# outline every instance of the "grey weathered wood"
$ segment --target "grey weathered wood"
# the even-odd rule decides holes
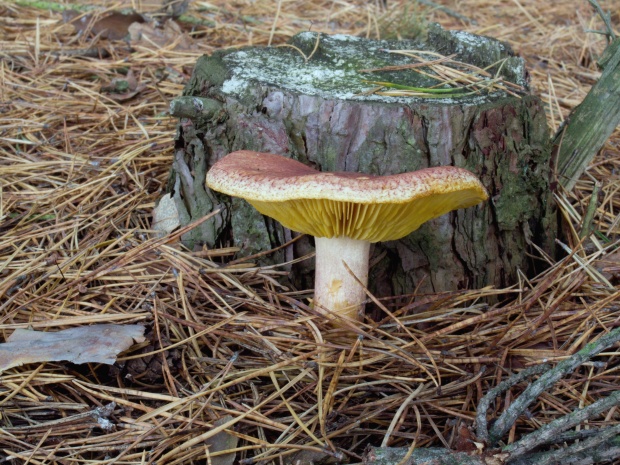
[[[500,450],[487,450],[482,454],[475,452],[468,453],[455,451],[442,448],[421,448],[415,449],[409,458],[404,460],[409,448],[371,448],[365,457],[364,465],[554,465],[560,463],[564,465],[585,465],[607,463],[614,463],[620,456],[620,439],[617,435],[618,425],[615,425],[615,431],[609,431],[608,435],[615,433],[616,436],[601,442],[593,441],[589,438],[573,445],[536,453],[514,460],[507,459],[508,455]]]
[[[282,154],[327,171],[355,171],[384,175],[440,165],[462,166],[479,175],[492,196],[488,203],[433,220],[403,240],[375,245],[370,287],[380,296],[410,293],[417,287],[421,293],[494,285],[502,287],[515,282],[518,270],[532,269],[526,254],[530,240],[550,252],[555,229],[549,190],[549,135],[541,100],[528,94],[520,98],[500,93],[457,98],[389,98],[363,94],[371,87],[362,80],[370,78],[427,87],[436,83],[413,72],[390,72],[368,75],[357,70],[412,62],[411,58],[387,53],[386,49],[422,49],[456,55],[456,59],[485,67],[504,59],[501,69],[502,78],[526,87],[524,63],[501,42],[457,31],[446,31],[433,24],[424,38],[416,41],[377,41],[339,35],[321,35],[317,48],[317,34],[308,32],[296,35],[287,47],[255,47],[221,51],[199,59],[183,97],[173,103],[173,112],[182,116],[177,139],[177,150],[168,189],[185,211],[187,221],[198,217],[218,205],[225,207],[220,217],[184,239],[191,245],[205,241],[210,246],[229,237],[247,256],[284,243],[292,235],[273,221],[263,217],[243,201],[215,195],[199,187],[206,168],[231,151],[243,149]],[[293,249],[282,250],[265,258],[273,263],[312,248],[309,239],[296,242]],[[299,286],[311,286],[311,262],[295,268]]]
[[[530,367],[510,377],[488,392],[479,403],[476,417],[477,427],[476,436],[465,436],[455,442],[471,452],[449,450],[441,448],[416,449],[406,460],[408,448],[375,447],[368,450],[364,458],[364,465],[415,465],[422,464],[445,465],[478,465],[501,464],[520,465],[587,464],[620,458],[620,425],[593,426],[585,435],[569,430],[614,408],[620,403],[620,392],[616,391],[582,408],[578,408],[567,414],[546,423],[536,430],[524,435],[511,444],[502,445],[501,441],[523,413],[540,395],[578,367],[620,341],[620,329],[616,328],[584,346],[581,350],[552,368],[546,365]],[[487,431],[487,417],[489,406],[494,399],[510,388],[534,375],[540,375],[538,379],[531,382],[525,390],[512,401],[510,405],[495,422],[491,429]],[[550,448],[550,444],[557,444],[558,448]]]
[[[404,460],[409,449],[405,447],[397,448],[383,447],[385,448],[373,447],[367,453],[364,461],[364,465],[396,465],[400,464],[405,465],[488,465],[482,456],[463,452],[458,452],[449,450],[442,448],[423,448],[415,449],[409,458]]]
[[[599,63],[603,71],[599,80],[592,87],[584,99],[571,113],[566,123],[556,136],[554,142],[554,149],[557,153],[557,171],[558,181],[566,190],[572,190],[575,184],[607,140],[620,123],[620,38],[616,38],[607,48]]]

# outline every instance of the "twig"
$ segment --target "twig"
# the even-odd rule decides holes
[[[553,141],[553,150],[557,152],[557,160],[556,173],[559,183],[568,191],[572,190],[578,180],[620,122],[620,96],[617,91],[617,83],[620,78],[620,38],[616,38],[608,45],[599,61],[599,65],[603,70],[600,79],[592,87],[584,99],[571,113],[567,124],[557,131]]]
[[[592,463],[598,463],[603,460],[607,460],[617,458],[620,454],[620,448],[616,446],[615,448],[609,447],[606,443],[620,433],[620,425],[617,425],[604,429],[597,435],[561,449],[546,452],[529,457],[523,457],[523,459],[515,462],[509,460],[510,465],[522,465],[534,463],[538,465],[552,465],[560,463],[566,465],[575,463],[581,465]]]
[[[620,340],[620,328],[616,328],[585,347],[569,358],[559,363],[556,367],[542,375],[538,380],[528,386],[525,390],[505,411],[497,420],[489,432],[489,438],[490,444],[494,444],[510,429],[517,419],[527,408],[534,401],[546,390],[552,386],[560,379],[591,358]]]
[[[476,434],[479,440],[489,442],[489,433],[487,427],[487,412],[491,404],[495,398],[515,385],[530,377],[547,371],[551,367],[547,364],[541,364],[532,366],[514,375],[498,384],[495,388],[491,389],[480,401],[477,408],[476,422],[477,428]]]
[[[607,410],[615,406],[620,404],[620,391],[616,391],[606,398],[600,400],[582,409],[578,409],[543,426],[535,432],[527,435],[520,440],[504,448],[502,452],[509,452],[511,459],[519,458],[540,445],[551,442],[556,438],[559,433],[578,425],[584,421],[594,417]],[[608,428],[605,428],[600,430],[596,437],[606,437]]]
[[[597,435],[608,427],[602,427],[604,428],[588,429],[584,429],[577,431],[568,431],[557,435],[550,439],[546,444],[558,444],[572,442],[585,439]]]
[[[111,402],[106,405],[94,408],[85,412],[79,413],[65,417],[36,424],[7,428],[5,430],[10,433],[15,433],[19,431],[28,431],[32,433],[37,430],[45,430],[63,425],[76,423],[82,420],[90,418],[94,419],[96,423],[98,423],[102,429],[110,429],[110,422],[107,420],[112,414],[116,406],[116,402]]]
[[[608,43],[611,43],[616,37],[616,36],[611,23],[610,16],[607,12],[607,15],[602,9],[597,0],[588,0],[589,2],[594,8],[602,19],[604,23],[606,28],[606,32],[605,34],[607,38]]]

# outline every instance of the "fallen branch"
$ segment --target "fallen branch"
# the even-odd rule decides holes
[[[616,328],[585,347],[569,358],[559,363],[552,369],[546,364],[530,367],[502,382],[486,394],[478,404],[476,420],[478,447],[485,443],[487,447],[485,451],[478,450],[473,453],[455,451],[439,448],[415,449],[412,454],[408,448],[393,448],[385,447],[369,449],[364,460],[365,465],[392,465],[396,463],[403,465],[478,465],[501,464],[520,465],[589,464],[620,457],[620,425],[576,432],[565,432],[570,429],[620,404],[620,391],[616,391],[584,408],[576,410],[543,426],[538,430],[526,435],[516,442],[500,449],[497,444],[524,412],[543,392],[551,387],[560,379],[607,348],[620,341],[620,328]],[[491,429],[487,431],[487,412],[495,398],[515,385],[539,373],[544,373],[525,390],[504,412],[496,421]],[[543,452],[531,452],[543,445],[556,444],[563,442],[574,442],[567,446]]]
[[[510,429],[520,415],[523,414],[530,404],[534,402],[543,392],[555,384],[558,380],[598,354],[603,350],[609,347],[620,340],[620,328],[616,328],[585,347],[569,358],[559,363],[556,367],[542,375],[538,380],[528,386],[523,392],[504,412],[496,421],[489,432],[489,444],[496,444]]]
[[[557,162],[556,172],[558,183],[570,191],[620,122],[620,38],[616,38],[607,48],[599,61],[599,66],[604,70],[599,80],[590,90],[584,99],[571,113],[563,126],[558,131],[553,142],[553,149]]]

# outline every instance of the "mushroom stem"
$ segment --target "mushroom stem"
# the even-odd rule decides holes
[[[341,315],[356,320],[360,320],[366,295],[364,290],[368,281],[368,274],[370,242],[343,237],[315,237],[316,257],[315,286],[314,306],[320,312],[328,316],[335,314]],[[349,269],[344,264],[345,262]]]

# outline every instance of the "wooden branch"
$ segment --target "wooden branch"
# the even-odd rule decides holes
[[[616,37],[611,22],[610,14],[604,12],[597,0],[588,0],[592,6],[597,12],[602,19],[605,25],[606,29],[606,34],[609,42],[613,41]]]
[[[364,458],[364,465],[396,465],[396,464],[409,465],[486,465],[481,456],[471,455],[465,452],[456,452],[441,448],[425,448],[415,449],[408,459],[405,459],[410,448],[404,447],[400,448],[380,447],[375,448],[370,448]]]
[[[546,390],[567,374],[572,372],[576,368],[591,358],[620,340],[620,328],[616,328],[585,347],[569,358],[562,361],[556,367],[542,375],[538,380],[531,384],[526,389],[504,412],[497,420],[489,432],[489,440],[491,445],[497,443],[512,426],[520,415],[525,412],[528,406],[532,403]]]
[[[557,161],[556,173],[558,182],[567,190],[571,190],[579,178],[620,122],[620,38],[616,38],[607,48],[598,64],[603,68],[603,72],[599,80],[591,89],[585,98],[571,113],[566,124],[559,130],[554,139],[554,157]]]
[[[202,97],[182,96],[172,100],[170,104],[170,115],[181,118],[188,118],[198,120],[201,118],[210,119],[217,115],[222,110],[223,106],[221,102],[213,99]]]
[[[409,448],[370,448],[364,459],[364,465],[492,465],[506,464],[511,465],[549,465],[559,463],[563,465],[588,465],[616,459],[620,456],[620,440],[618,436],[618,426],[605,429],[589,438],[570,446],[554,450],[527,455],[516,460],[512,460],[500,452],[479,454],[453,451],[442,448],[427,448],[415,449],[407,459]]]
[[[533,450],[540,445],[552,442],[559,433],[578,425],[587,420],[595,417],[615,406],[620,405],[620,391],[616,391],[607,397],[600,400],[582,409],[577,409],[569,414],[563,416],[543,426],[535,432],[527,435],[520,440],[505,447],[502,451],[510,453],[510,458],[513,459],[520,457]],[[599,429],[599,433],[593,437],[598,438],[605,438],[603,442],[610,438],[608,430],[611,428]]]
[[[478,440],[489,443],[489,433],[487,427],[487,412],[491,404],[495,398],[515,385],[523,381],[532,376],[548,371],[550,367],[548,364],[542,364],[540,365],[535,365],[524,370],[499,383],[496,387],[490,390],[480,401],[477,408],[476,422],[477,428],[476,432]]]
[[[510,465],[552,465],[556,464],[569,465],[584,465],[600,463],[616,459],[620,456],[620,442],[617,437],[620,432],[620,424],[604,429],[596,435],[582,441],[577,442],[567,447],[526,456],[521,459],[514,461],[509,459],[506,463]]]

